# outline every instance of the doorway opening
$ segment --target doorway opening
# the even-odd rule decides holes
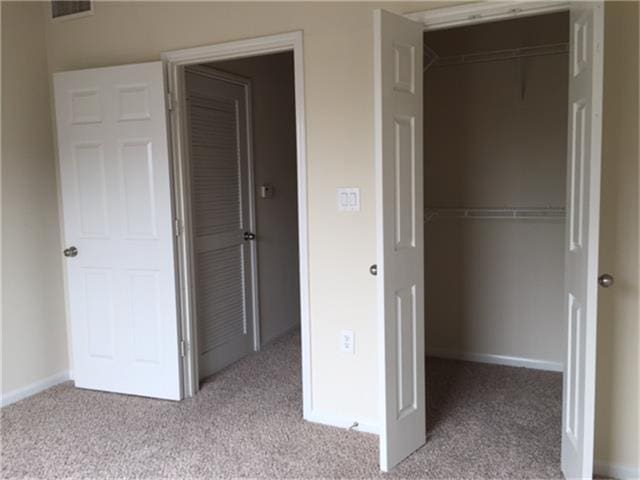
[[[476,455],[511,459],[503,464],[503,472],[512,467],[514,475],[561,476],[562,372],[566,354],[564,295],[565,203],[567,184],[567,150],[569,54],[569,12],[555,13],[424,32],[424,153],[426,374],[428,436],[435,438],[453,432],[465,432],[455,444],[465,450],[474,441]],[[527,452],[527,459],[511,455],[515,448]],[[474,429],[455,428],[473,422]]]
[[[164,54],[173,104],[172,122],[176,216],[184,224],[184,234],[177,238],[181,291],[181,320],[184,345],[183,374],[184,396],[192,396],[197,392],[202,380],[283,336],[297,344],[290,351],[301,352],[303,411],[310,405],[309,368],[307,210],[306,160],[302,65],[302,33],[289,33],[184,50]]]
[[[299,329],[299,290],[298,227],[294,76],[292,51],[188,66],[184,69],[191,202],[194,283],[195,291],[198,376],[201,381],[284,334]]]

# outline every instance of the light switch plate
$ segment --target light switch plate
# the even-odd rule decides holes
[[[339,187],[337,190],[338,210],[345,212],[356,212],[360,211],[360,191],[359,187]]]

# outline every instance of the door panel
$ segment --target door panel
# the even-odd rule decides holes
[[[423,219],[422,94],[422,25],[382,10],[377,10],[374,18],[375,40],[375,72],[377,212],[378,305],[381,373],[380,388],[380,467],[386,472],[425,443],[426,431],[425,392]]]
[[[248,144],[248,117],[249,97],[248,84],[206,67],[187,67],[185,71],[186,80],[187,112],[190,136],[189,149],[193,221],[193,240],[199,359],[199,378],[207,377],[251,352],[254,348],[254,315],[252,274],[254,276],[255,246],[243,238],[244,232],[253,232],[252,180]]]
[[[568,216],[566,236],[565,268],[567,348],[564,376],[562,439],[562,470],[567,478],[592,478],[593,464],[597,308],[597,281],[601,150],[603,66],[603,5],[599,2],[577,2],[571,4],[569,99],[569,118],[567,198]]]
[[[162,63],[151,63],[59,73],[54,75],[56,113],[65,239],[68,247],[75,246],[79,254],[66,260],[72,341],[74,379],[77,387],[171,399],[181,399],[179,363],[170,178]]]

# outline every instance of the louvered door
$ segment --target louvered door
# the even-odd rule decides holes
[[[249,82],[202,67],[190,67],[185,70],[188,112],[189,150],[191,185],[192,228],[195,281],[196,316],[199,360],[199,378],[204,378],[245,356],[254,349],[254,324],[253,281],[255,261],[255,249],[247,233],[253,233],[252,177],[250,167],[248,128]]]

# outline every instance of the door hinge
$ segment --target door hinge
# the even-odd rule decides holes
[[[180,357],[185,357],[188,349],[187,342],[183,340],[181,340],[179,346]]]
[[[175,236],[177,237],[181,235],[182,233],[182,224],[181,220],[176,218],[175,220],[174,218],[174,226]]]
[[[168,92],[167,95],[167,108],[169,111],[173,111],[174,107],[173,102],[173,96],[171,92]]]

